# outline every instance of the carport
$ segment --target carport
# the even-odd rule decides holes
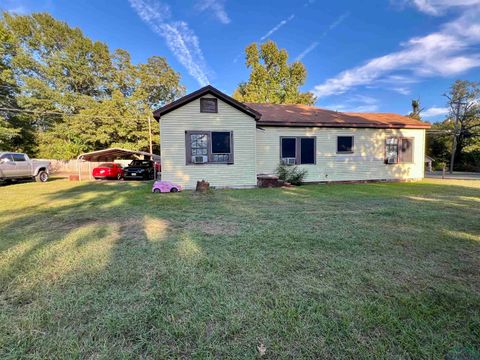
[[[82,154],[77,157],[77,160],[82,161],[88,162],[89,166],[89,176],[91,176],[91,169],[90,162],[112,162],[119,159],[139,159],[148,160],[152,160],[156,162],[161,163],[161,157],[155,154],[142,151],[129,150],[120,148],[111,148],[109,149],[100,150]],[[156,165],[154,167],[154,178],[157,179]],[[81,180],[81,173],[79,169],[79,180]]]

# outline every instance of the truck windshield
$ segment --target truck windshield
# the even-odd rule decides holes
[[[25,155],[23,154],[12,154],[13,160],[16,162],[21,162],[26,161]]]

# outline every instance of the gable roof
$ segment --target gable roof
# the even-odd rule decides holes
[[[284,104],[271,104],[245,103],[248,107],[253,109],[262,114],[256,125],[273,126],[306,127],[344,127],[367,128],[403,128],[424,129],[431,128],[430,124],[409,117],[391,113],[346,113],[328,110],[306,105],[294,104],[290,105]]]
[[[166,114],[184,105],[205,95],[210,94],[222,100],[233,107],[258,120],[261,116],[261,114],[242,103],[227,95],[210,85],[206,85],[208,86],[203,87],[198,90],[193,92],[154,111],[153,114],[155,119],[159,120],[161,116]]]
[[[157,121],[164,115],[184,105],[205,95],[210,94],[220,99],[235,108],[254,118],[259,126],[313,127],[382,128],[398,128],[427,129],[431,127],[430,124],[409,117],[391,113],[358,113],[340,112],[323,109],[317,107],[298,104],[282,104],[242,103],[216,89],[210,85],[206,86],[156,110],[153,114]]]

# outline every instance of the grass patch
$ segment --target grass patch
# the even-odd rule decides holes
[[[421,183],[337,185],[311,185],[286,189],[223,190],[200,196],[191,192],[155,195],[150,193],[150,185],[132,182],[74,183],[56,180],[45,184],[29,183],[0,187],[0,358],[253,358],[259,355],[257,347],[264,344],[267,358],[426,358],[473,359],[480,357],[480,181],[428,180]]]

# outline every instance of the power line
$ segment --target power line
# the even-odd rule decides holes
[[[48,111],[30,110],[22,109],[8,108],[0,107],[0,111],[12,112],[19,113],[36,114],[41,115],[58,115],[76,117],[98,118],[109,119],[117,119],[119,118],[131,120],[141,120],[143,117],[136,117],[114,116],[97,115],[77,114],[70,114],[62,112],[54,111]]]

